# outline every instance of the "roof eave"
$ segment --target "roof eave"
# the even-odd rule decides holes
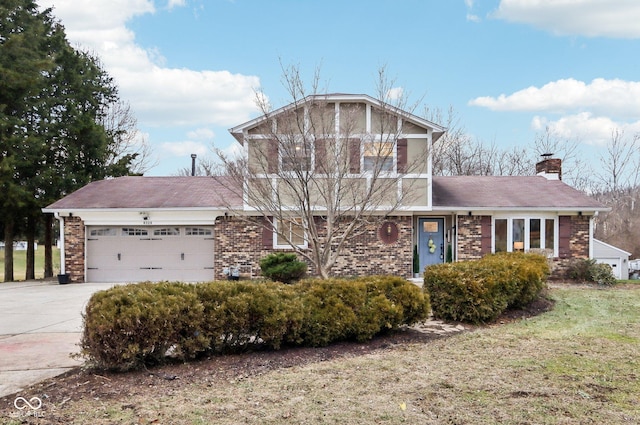
[[[382,106],[382,102],[368,95],[360,94],[316,94],[307,96],[299,101],[295,101],[287,105],[253,119],[237,126],[233,127],[228,130],[233,137],[240,143],[243,144],[245,131],[265,121],[271,117],[277,115],[314,100],[319,100],[339,102],[348,102],[361,101],[378,106]],[[422,126],[431,128],[434,134],[434,141],[438,140],[447,130],[447,128],[403,110],[392,105],[388,105],[400,116],[404,118],[412,121]]]
[[[478,211],[485,212],[508,211],[532,211],[541,212],[545,211],[568,212],[574,212],[576,213],[581,212],[585,213],[592,212],[608,212],[612,208],[602,207],[585,206],[571,207],[543,206],[536,207],[518,206],[434,206],[433,211],[447,211],[451,212],[462,211]]]

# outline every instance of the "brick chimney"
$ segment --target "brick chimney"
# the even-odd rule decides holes
[[[557,158],[551,158],[553,154],[551,153],[547,153],[540,155],[544,158],[536,164],[536,174],[544,177],[550,180],[562,180],[562,163],[561,159]]]

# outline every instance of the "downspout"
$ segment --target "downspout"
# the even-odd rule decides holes
[[[597,216],[598,212],[597,210],[592,217],[589,218],[589,259],[593,259],[593,251],[594,245],[593,240],[594,236],[593,227],[594,223],[593,222],[595,216]]]
[[[60,223],[60,235],[59,239],[60,243],[60,274],[65,274],[65,245],[64,240],[65,242],[64,235],[64,221],[63,217],[61,217],[59,212],[56,212],[54,215],[56,219],[58,219]]]

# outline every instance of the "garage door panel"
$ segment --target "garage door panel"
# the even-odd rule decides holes
[[[213,228],[202,227],[190,229],[177,227],[168,228],[146,227],[124,227],[122,228],[88,228],[87,249],[87,280],[98,282],[125,282],[175,280],[188,281],[205,281],[214,279],[213,260],[214,247]]]

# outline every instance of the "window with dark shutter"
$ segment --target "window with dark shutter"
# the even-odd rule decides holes
[[[326,166],[327,168],[326,147],[327,143],[325,139],[316,139],[314,143],[315,153],[315,172],[322,174],[327,174]]]
[[[407,171],[408,154],[407,151],[407,139],[397,139],[397,173],[406,173]]]
[[[559,216],[559,258],[571,258],[570,236],[571,237],[571,216]]]
[[[348,143],[349,149],[348,148],[349,154],[349,172],[353,174],[360,174],[360,139],[349,139]]]
[[[273,249],[273,232],[272,223],[272,216],[267,218],[261,218],[262,232],[262,241],[263,249]]]
[[[267,150],[268,172],[271,173],[277,173],[278,171],[279,158],[278,157],[278,144],[277,140],[270,140],[266,141],[267,146]]]
[[[492,220],[492,216],[481,216],[481,255],[491,254],[492,230],[491,226]]]

